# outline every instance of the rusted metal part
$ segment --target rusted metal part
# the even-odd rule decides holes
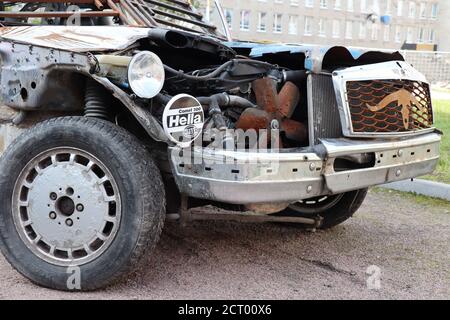
[[[145,1],[156,6],[158,6],[177,12],[183,13],[201,20],[203,17],[201,14],[194,12],[188,8],[182,8],[182,7],[171,4],[164,2],[152,0],[147,0]]]
[[[97,8],[97,9],[102,10],[104,9],[104,3],[100,0],[94,0],[94,3]]]
[[[170,26],[171,27],[201,34],[205,33],[222,38],[222,37],[215,26],[202,20],[202,15],[195,11],[189,2],[180,0],[167,0],[163,1],[143,0],[71,0],[73,1],[59,0],[42,1],[40,0],[15,0],[11,1],[0,1],[8,3],[15,2],[25,3],[26,7],[16,11],[0,11],[0,17],[10,18],[4,22],[7,25],[31,25],[23,19],[38,17],[43,19],[56,18],[69,18],[76,13],[69,11],[51,11],[47,6],[52,3],[81,5],[92,10],[86,11],[82,10],[76,11],[77,16],[82,17],[118,17],[122,24],[129,26],[146,27]]]
[[[148,37],[149,29],[143,28],[136,28],[124,26],[79,26],[75,27],[71,26],[21,26],[19,27],[6,27],[0,28],[0,39],[5,39],[14,41],[20,43],[25,43],[31,45],[77,52],[88,52],[116,50],[121,50],[126,48],[141,39]]]
[[[276,83],[273,79],[266,77],[256,80],[252,83],[252,87],[255,93],[256,100],[258,105],[268,113],[274,114],[278,111],[279,105],[279,100],[277,90]]]
[[[254,212],[260,214],[271,214],[279,212],[285,209],[289,206],[290,202],[285,202],[287,203],[259,203],[249,204],[245,205],[245,208],[249,211]]]
[[[168,17],[176,19],[182,21],[186,22],[206,28],[211,28],[211,25],[208,24],[198,20],[194,20],[166,11],[153,8],[152,11],[157,14]]]
[[[142,0],[120,0],[120,4],[123,9],[133,18],[135,22],[139,25],[150,27],[154,27],[158,25],[158,24],[153,17],[154,13]]]
[[[300,92],[297,86],[293,83],[288,81],[284,85],[280,91],[279,96],[279,108],[278,110],[281,117],[286,118],[291,118],[300,100]]]
[[[255,129],[256,130],[263,129],[267,129],[270,125],[271,116],[265,111],[260,109],[253,108],[249,108],[244,110],[236,124],[236,127],[243,130]]]
[[[42,12],[38,11],[30,12],[10,12],[0,11],[0,17],[3,18],[68,18],[74,15],[74,12],[66,11],[48,11]],[[117,11],[80,11],[75,13],[81,17],[102,17],[115,16],[119,16],[121,13]]]
[[[285,119],[282,121],[281,128],[284,133],[285,133],[286,137],[290,139],[290,140],[299,141],[304,141],[307,137],[307,129],[305,125],[304,124],[294,120],[290,119]]]
[[[273,129],[271,126],[273,120],[278,121],[281,130],[285,132],[285,136],[289,139],[301,142],[307,138],[307,129],[303,123],[289,119],[292,115],[300,100],[300,92],[296,85],[291,82],[286,82],[278,95],[277,90],[277,86],[274,80],[266,77],[257,80],[253,82],[252,87],[255,93],[256,100],[260,109],[248,109],[243,112],[236,124],[237,128],[245,130],[253,129],[257,130],[264,129]],[[270,134],[267,138],[271,139]]]
[[[64,0],[2,0],[0,3],[63,3],[82,4],[91,4],[95,2],[93,1],[97,1],[101,3],[105,3],[107,1],[105,0],[70,0],[72,1]],[[120,0],[113,0],[114,2],[118,2]]]
[[[107,0],[107,2],[108,6],[116,12],[118,13],[118,15],[124,24],[131,24],[131,23],[128,18],[117,6],[112,0]]]
[[[48,3],[63,3],[65,4],[69,2],[74,5],[92,5],[99,10],[97,11],[77,11],[76,14],[80,17],[97,17],[120,16],[121,14],[120,10],[114,3],[120,0],[74,0],[70,1],[62,0],[52,0],[48,1],[36,0],[15,0],[13,1],[0,1],[0,3],[22,3],[35,4],[37,9]],[[7,18],[68,18],[74,15],[74,12],[70,11],[41,11],[37,10],[31,11],[22,10],[18,11],[0,11],[0,17]],[[108,8],[104,5],[111,2],[116,9],[112,11],[102,11],[106,9],[113,8],[110,4]],[[28,8],[28,10],[33,10],[34,6],[32,9]]]

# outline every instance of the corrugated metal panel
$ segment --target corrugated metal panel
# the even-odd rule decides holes
[[[309,134],[310,144],[314,145],[319,143],[321,138],[337,138],[342,136],[342,130],[338,108],[333,84],[331,75],[317,74],[310,74],[308,77],[308,104]]]
[[[78,52],[117,50],[124,49],[139,40],[148,36],[149,28],[144,28],[121,26],[22,26],[18,27],[4,27],[0,28],[0,39],[6,39],[39,46]]]

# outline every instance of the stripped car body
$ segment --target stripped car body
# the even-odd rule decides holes
[[[182,219],[196,219],[188,208],[210,204],[235,212],[225,215],[212,213],[200,218],[248,218],[261,221],[300,222],[316,227],[331,227],[350,217],[362,202],[367,187],[412,178],[433,172],[439,158],[440,133],[434,128],[430,88],[424,76],[405,61],[399,53],[346,48],[287,44],[266,44],[234,42],[218,34],[216,29],[202,22],[197,13],[191,11],[189,24],[204,31],[194,30],[166,21],[163,28],[156,19],[139,20],[135,11],[131,26],[13,26],[0,28],[1,100],[6,107],[0,115],[15,135],[42,120],[68,115],[105,120],[125,129],[140,140],[151,152],[164,179],[168,213],[179,212]],[[162,87],[140,96],[130,73],[139,56],[143,54],[152,61],[152,70],[141,77],[155,78]],[[35,250],[56,263],[76,262],[72,247],[57,249],[68,253],[54,258],[55,244],[45,243]],[[254,130],[263,147],[255,150],[246,142],[239,146],[238,136],[228,137],[229,130],[243,132]],[[182,7],[177,13],[192,9],[185,2],[173,1],[136,1],[140,6],[159,5],[171,10],[174,3]],[[183,129],[190,138],[187,144],[172,135],[168,122]],[[131,1],[99,2],[110,6],[117,18],[123,15],[116,3],[126,9]],[[76,250],[83,262],[94,250],[86,243]],[[30,202],[21,199],[21,211],[30,210]],[[71,229],[73,209],[63,220]],[[342,212],[342,217],[329,220],[334,210]],[[44,237],[30,239],[32,243],[46,242]],[[8,135],[4,147],[15,145]],[[29,213],[22,223],[30,229]],[[162,70],[166,73],[162,80],[155,75]],[[57,217],[58,210],[50,212],[50,220]],[[26,180],[27,192],[32,189],[32,182]],[[72,164],[77,155],[67,157]],[[188,107],[177,106],[190,100]],[[167,118],[179,111],[181,116]],[[73,196],[68,191],[63,200]],[[53,13],[59,19],[67,16]],[[173,20],[173,12],[165,15]],[[232,148],[224,148],[231,140]]]
[[[340,192],[413,177],[432,171],[438,159],[439,136],[432,127],[417,131],[355,134],[352,130],[349,118],[345,85],[349,80],[388,79],[404,79],[426,83],[423,76],[406,63],[399,60],[399,54],[378,53],[365,53],[375,64],[365,65],[364,54],[337,47],[318,50],[314,48],[290,45],[262,45],[251,48],[249,57],[270,60],[275,56],[294,55],[298,54],[304,56],[304,69],[308,70],[309,144],[305,151],[294,150],[282,155],[281,164],[287,168],[280,169],[279,175],[269,174],[266,181],[259,174],[254,178],[247,175],[248,168],[221,168],[206,171],[204,167],[181,168],[176,158],[172,158],[172,167],[181,192],[193,197],[244,204],[265,201],[292,201],[308,197]],[[106,52],[124,50],[140,40],[152,37],[154,29],[103,26],[70,28],[64,26],[42,27],[6,27],[0,31],[2,60],[2,99],[10,107],[24,111],[44,110],[53,111],[74,111],[83,109],[84,97],[79,86],[72,86],[79,76],[91,77],[111,91],[115,97],[129,109],[151,137],[158,141],[168,142],[159,122],[147,109],[135,103],[126,92],[108,79],[95,74],[96,64],[95,56]],[[336,98],[334,114],[320,108],[314,94],[317,89],[323,98],[322,87],[316,87],[316,77],[323,77],[324,63],[332,64],[330,56],[337,52],[347,57],[347,63],[354,65],[325,76],[328,80],[332,79]],[[351,172],[348,176],[345,172],[333,173],[333,162],[337,156],[367,153],[374,152],[377,163],[372,167]],[[278,193],[269,192],[279,182],[287,183]],[[334,121],[335,128],[319,128],[319,119],[327,124]],[[405,156],[390,162],[391,153],[395,154],[404,150]],[[245,194],[239,191],[239,180],[246,189],[254,181],[255,187],[250,188]],[[368,137],[379,139],[374,141],[349,140],[351,137]],[[421,135],[421,137],[403,142],[403,138],[410,135]],[[115,28],[117,36],[111,37],[111,28]],[[420,154],[422,149],[431,149],[430,153]],[[306,69],[315,64],[318,71]],[[327,114],[340,119],[325,119]],[[291,174],[293,169],[298,169],[296,176]],[[252,189],[259,194],[252,196]],[[345,148],[349,148],[349,153],[345,155]],[[379,62],[385,60],[396,60],[391,62]],[[399,138],[398,142],[391,140],[395,137]],[[311,172],[310,165],[317,169]],[[338,181],[333,181],[335,176],[339,176]],[[265,157],[259,153],[256,157]]]

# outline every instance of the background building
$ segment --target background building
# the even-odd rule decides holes
[[[441,0],[439,3],[439,12],[438,19],[437,34],[439,38],[438,50],[450,52],[450,0]]]
[[[221,0],[233,37],[242,40],[272,41],[276,42],[345,45],[396,49],[405,48],[418,48],[424,50],[435,50],[438,42],[438,22],[444,20],[445,26],[439,28],[446,39],[450,29],[450,17],[439,19],[439,11],[441,4],[448,11],[450,7],[450,0]],[[208,0],[200,0],[204,3]],[[448,47],[450,41],[446,41]]]

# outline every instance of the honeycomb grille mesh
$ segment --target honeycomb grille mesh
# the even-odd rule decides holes
[[[370,80],[368,81],[353,81],[347,82],[347,96],[353,129],[354,133],[377,133],[404,132],[421,130],[431,128],[433,124],[433,116],[429,85],[421,82],[408,80]]]

